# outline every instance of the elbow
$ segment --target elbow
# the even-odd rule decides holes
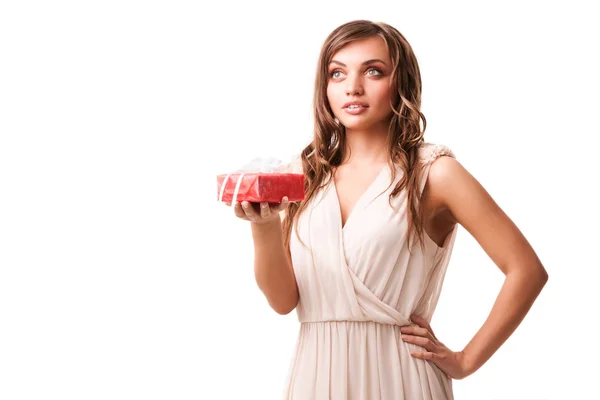
[[[540,291],[545,286],[549,278],[548,272],[546,270],[541,264],[538,269],[536,271],[535,276],[534,274],[535,279],[534,281],[538,283],[539,289]]]
[[[548,272],[547,271],[544,267],[544,266],[540,264],[539,269],[539,278],[543,286],[544,285],[545,285],[548,280],[549,276]]]
[[[294,298],[290,299],[290,301],[284,303],[272,304],[271,305],[272,308],[277,314],[282,315],[286,315],[290,313],[297,307],[298,303],[298,297],[294,295]]]
[[[545,286],[549,278],[549,276],[546,270],[543,270],[543,274],[541,280],[542,278],[542,287]]]
[[[277,314],[282,315],[287,315],[292,312],[295,308],[296,307],[291,307],[283,308],[279,307],[281,308],[273,308]]]
[[[509,276],[513,276],[517,279],[525,282],[533,288],[537,288],[538,291],[541,291],[546,284],[549,278],[549,274],[543,266],[543,265],[538,263],[535,266],[515,268],[515,269],[507,273],[507,277]]]
[[[294,306],[290,306],[284,307],[281,306],[277,307],[272,306],[272,307],[277,314],[282,315],[287,315],[293,311],[296,307],[295,304]]]

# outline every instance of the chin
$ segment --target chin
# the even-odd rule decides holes
[[[359,130],[363,130],[368,129],[373,126],[373,125],[372,121],[362,120],[352,120],[348,121],[340,120],[340,122],[346,129]]]

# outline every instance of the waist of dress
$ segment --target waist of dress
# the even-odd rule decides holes
[[[300,321],[301,325],[325,325],[330,324],[328,325],[343,324],[374,324],[379,325],[400,326],[404,326],[397,323],[393,323],[383,322],[371,320],[364,320],[342,319],[330,319],[326,320],[310,320]]]

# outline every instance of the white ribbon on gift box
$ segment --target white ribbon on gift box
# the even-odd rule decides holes
[[[220,190],[219,201],[222,201],[223,196],[226,185],[231,175],[235,174],[239,174],[231,203],[233,205],[235,205],[242,180],[245,174],[250,173],[274,173],[281,172],[289,167],[289,164],[285,165],[278,159],[271,157],[269,158],[256,158],[233,173],[227,174],[224,179]]]

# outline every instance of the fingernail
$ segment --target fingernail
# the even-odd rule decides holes
[[[288,202],[288,197],[283,197],[283,202],[286,203]]]
[[[248,203],[244,201],[243,203],[242,201],[242,207],[244,208],[248,208]]]
[[[268,204],[269,203],[262,203],[261,206],[263,208],[267,208]]]

